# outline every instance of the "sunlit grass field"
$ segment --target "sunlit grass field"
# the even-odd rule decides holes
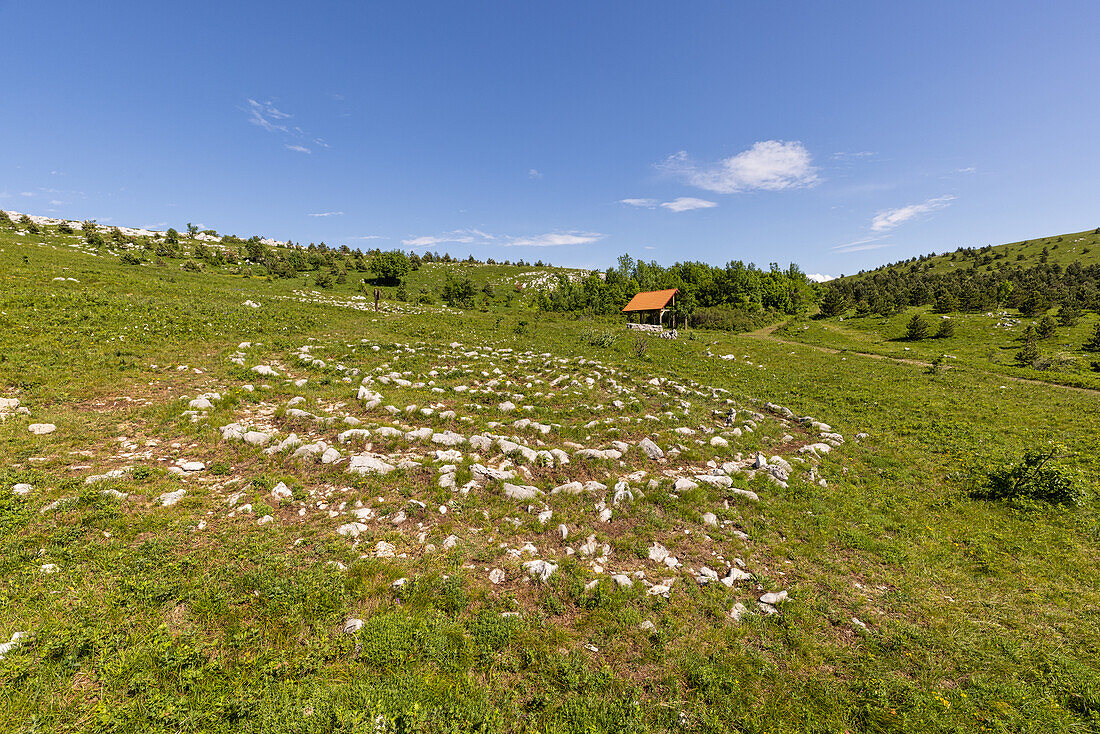
[[[131,266],[69,246],[79,239],[0,233],[1,391],[31,411],[0,422],[0,638],[29,633],[0,660],[0,731],[324,732],[588,732],[1095,731],[1100,728],[1100,648],[1096,429],[1100,394],[1005,376],[1038,377],[1008,365],[1017,331],[994,328],[986,315],[961,316],[953,339],[901,342],[907,313],[894,318],[810,321],[766,337],[694,331],[673,341],[628,335],[620,323],[536,313],[518,299],[507,309],[457,311],[399,306],[377,313],[330,303],[355,294],[353,284],[311,297],[301,282],[182,271],[177,264]],[[380,421],[354,400],[360,377],[393,369],[426,386],[379,386],[406,423],[471,435],[523,416],[562,427],[524,440],[600,447],[661,431],[660,444],[683,443],[678,462],[695,466],[781,449],[783,427],[765,421],[724,448],[666,433],[675,426],[717,426],[712,415],[731,399],[744,413],[773,402],[825,422],[848,439],[815,466],[825,486],[798,473],[785,489],[758,476],[734,483],[759,495],[752,503],[705,484],[681,492],[633,447],[621,465],[609,459],[531,471],[542,489],[575,478],[606,482],[641,467],[660,480],[599,524],[590,498],[557,496],[550,522],[488,488],[462,495],[438,485],[432,471],[410,467],[375,477],[223,440],[217,428],[248,415],[301,433],[343,430],[290,420],[285,405],[296,396],[313,412]],[[686,558],[742,557],[756,579],[741,588],[677,579],[667,598],[617,584],[576,555],[556,554],[559,570],[544,583],[527,578],[500,545],[563,549],[557,524],[572,527],[571,545],[593,533],[617,563],[652,569],[646,551],[656,540]],[[973,471],[1002,464],[1055,440],[1092,495],[1078,508],[972,499]],[[357,545],[334,530],[343,521],[300,499],[328,487],[386,517],[407,511],[407,524],[373,523]],[[790,593],[777,615],[730,619],[730,606],[779,589]],[[1042,348],[1074,350],[1097,317],[1091,314]],[[556,371],[582,384],[553,402],[534,397]],[[212,390],[223,396],[200,421],[185,416],[190,400]],[[860,350],[920,361],[951,353],[943,371],[861,355]],[[183,458],[206,463],[201,480],[184,479],[167,469]],[[501,380],[500,396],[455,394],[453,386]],[[224,494],[246,491],[255,511],[230,517]],[[496,404],[516,393],[531,411],[502,415]],[[373,451],[405,451],[404,440],[373,437]],[[375,557],[375,543],[390,542],[409,557]],[[130,473],[93,485],[85,477],[122,467]],[[187,495],[167,508],[157,498],[183,486]],[[461,355],[481,346],[500,350],[489,360]],[[54,434],[32,436],[28,423],[53,423]],[[280,481],[295,494],[280,502],[268,493]],[[253,364],[274,365],[278,379],[250,372]],[[1084,369],[1066,381],[1100,387]],[[494,566],[509,574],[501,586],[486,578]],[[304,345],[326,364],[297,361]],[[468,459],[456,470],[459,486],[471,476]],[[440,404],[430,417],[403,408]],[[700,518],[710,510],[720,522],[712,529]],[[343,632],[350,618],[363,620],[361,630]],[[443,407],[470,420],[448,423]]]

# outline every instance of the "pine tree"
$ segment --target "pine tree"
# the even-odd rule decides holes
[[[917,341],[926,338],[928,333],[928,326],[919,313],[914,315],[907,325],[906,338],[912,341]]]
[[[1090,352],[1100,352],[1100,322],[1098,322],[1093,331],[1090,337],[1083,345],[1082,350]]]
[[[1037,345],[1033,340],[1025,343],[1021,350],[1017,352],[1015,357],[1017,362],[1020,366],[1031,366],[1040,356],[1039,350]]]
[[[1036,334],[1039,339],[1046,339],[1054,335],[1057,325],[1055,319],[1048,314],[1043,316],[1038,323],[1036,327]]]
[[[847,310],[848,306],[847,300],[842,292],[837,288],[832,287],[827,289],[821,304],[821,311],[822,315],[829,317],[841,315]]]
[[[949,319],[946,319],[941,322],[936,334],[936,338],[952,338],[955,334],[955,322]]]
[[[1068,301],[1060,307],[1058,315],[1059,324],[1067,328],[1075,326],[1078,322],[1082,314],[1081,310],[1076,301]]]

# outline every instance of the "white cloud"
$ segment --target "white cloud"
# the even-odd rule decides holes
[[[806,275],[807,280],[812,282],[823,283],[835,279],[835,276],[830,275],[826,274],[815,273],[811,273]]]
[[[767,140],[754,143],[751,148],[733,156],[708,165],[700,165],[691,160],[686,151],[681,151],[667,158],[656,167],[695,187],[719,193],[733,193],[755,190],[776,191],[813,185],[818,181],[817,170],[812,164],[811,156],[802,143],[798,141]]]
[[[868,158],[877,155],[875,152],[867,151],[859,151],[857,152],[840,152],[834,153],[832,157],[836,160],[841,160],[857,158]]]
[[[605,236],[599,233],[573,232],[549,233],[535,236],[511,238],[504,246],[548,247],[587,244],[597,241]]]
[[[974,173],[978,170],[973,166],[966,167],[957,169],[956,173]]]
[[[367,235],[363,236],[357,236],[349,238],[355,240],[373,240],[386,239],[388,238],[378,235]]]
[[[35,194],[32,192],[20,192],[20,195],[24,197],[33,197]]]
[[[626,198],[619,200],[619,203],[630,206],[645,208],[654,208],[659,205],[659,201],[655,199],[643,198]]]
[[[932,198],[918,204],[912,204],[902,207],[883,211],[875,215],[871,223],[871,230],[875,232],[883,232],[888,231],[911,219],[948,206],[955,198],[952,194],[939,197]]]
[[[419,236],[402,240],[402,244],[411,247],[430,247],[447,244],[473,244],[485,246],[518,247],[545,247],[587,244],[603,238],[604,234],[574,231],[549,233],[532,236],[497,236],[475,229],[461,229],[433,236]]]
[[[658,249],[654,246],[644,246],[643,249],[648,250],[655,250]]]
[[[329,212],[311,213],[307,216],[314,217],[325,217],[340,216],[345,213],[341,211],[327,211]]]
[[[681,212],[701,209],[712,208],[718,206],[716,202],[690,197],[680,197],[674,200],[662,203],[660,206],[674,212]]]
[[[55,199],[55,200],[50,200],[49,205],[54,206],[59,206],[63,204],[64,202]]]
[[[275,121],[292,117],[287,113],[280,111],[269,102],[261,103],[249,97],[249,122],[269,131],[278,131],[287,132],[287,127]]]
[[[867,240],[863,240],[836,246],[830,249],[839,254],[879,249],[892,246],[892,243],[882,242],[875,242]]]
[[[309,154],[311,154],[312,151],[308,148],[304,146],[296,144],[286,144],[285,147],[287,150]]]
[[[534,168],[530,168],[527,174],[528,178],[533,179],[540,179],[544,176],[541,172]]]

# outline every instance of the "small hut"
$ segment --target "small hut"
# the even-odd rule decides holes
[[[637,315],[637,324],[647,324],[659,330],[663,328],[665,315],[668,310],[675,307],[675,298],[678,293],[678,288],[671,289],[637,293],[621,311],[628,316],[628,324],[631,315]],[[674,319],[671,325],[675,329]]]

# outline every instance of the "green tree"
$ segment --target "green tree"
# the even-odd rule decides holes
[[[409,259],[403,252],[396,250],[380,252],[371,259],[369,268],[377,280],[386,285],[398,285],[409,271],[410,267]]]
[[[475,289],[470,279],[464,275],[458,279],[448,270],[441,293],[441,298],[448,305],[454,307],[472,307]]]
[[[1020,366],[1031,366],[1038,360],[1040,353],[1037,344],[1033,341],[1027,341],[1024,345],[1015,355],[1015,359]]]
[[[938,338],[950,338],[954,336],[956,331],[955,322],[950,319],[945,319],[941,321],[935,336]]]
[[[916,341],[921,340],[927,337],[929,328],[927,324],[923,319],[919,313],[911,318],[907,325],[906,334],[906,338],[911,341]]]
[[[193,238],[199,233],[199,228],[195,225],[189,222],[188,222],[186,226],[188,233],[189,238]]]
[[[1095,353],[1100,352],[1100,322],[1098,322],[1089,338],[1084,342],[1082,350]]]
[[[325,289],[329,289],[333,287],[335,279],[331,272],[322,270],[318,271],[314,279],[314,283],[318,288]]]
[[[1076,326],[1082,315],[1082,310],[1076,301],[1068,301],[1060,307],[1058,314],[1058,321],[1061,326],[1069,328]]]
[[[1041,318],[1036,327],[1036,334],[1039,339],[1047,339],[1054,335],[1057,325],[1056,320],[1048,314]]]
[[[1050,304],[1043,294],[1036,290],[1031,290],[1024,298],[1019,305],[1019,309],[1025,316],[1036,316],[1046,311],[1050,308]]]
[[[821,313],[826,317],[834,317],[842,314],[848,309],[848,303],[844,294],[837,287],[828,287],[822,299],[821,306]]]

